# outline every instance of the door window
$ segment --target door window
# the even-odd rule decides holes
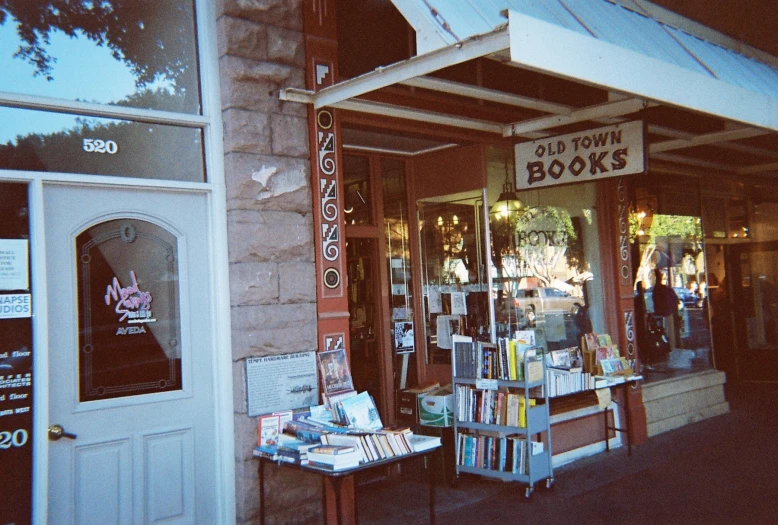
[[[176,236],[163,228],[143,220],[127,218],[105,221],[89,228],[76,237],[79,320],[79,380],[80,402],[182,389],[181,366],[178,259]]]

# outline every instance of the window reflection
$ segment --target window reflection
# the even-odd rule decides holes
[[[56,132],[19,134],[4,139],[0,135],[0,169],[7,169],[121,176],[148,179],[153,178],[197,182],[205,181],[203,154],[202,131],[197,129],[101,118],[90,118],[22,109],[0,108],[0,120],[12,130],[19,122],[24,127],[41,122],[40,129],[49,128],[55,121],[60,127]]]
[[[581,184],[519,193],[522,208],[508,214],[495,210],[491,200],[490,228],[492,245],[492,299],[495,305],[496,337],[514,337],[518,330],[533,330],[537,343],[550,350],[578,347],[582,334],[604,331],[603,297],[598,272],[600,251],[596,217],[593,212],[596,198],[594,184]]]
[[[130,2],[116,0],[57,2],[49,1],[1,2],[0,5],[0,84],[0,91],[15,92],[99,103],[197,114],[201,113],[197,66],[194,6],[192,1],[135,0]]]

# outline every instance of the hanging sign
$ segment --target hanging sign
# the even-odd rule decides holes
[[[643,122],[638,120],[626,123],[531,141],[515,145],[517,189],[531,189],[574,182],[580,182],[646,172],[645,160]]]

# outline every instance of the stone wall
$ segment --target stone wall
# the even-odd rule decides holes
[[[307,108],[300,104],[279,101],[278,94],[282,87],[304,87],[304,62],[302,0],[218,0],[217,5],[218,46],[223,118],[228,221],[234,385],[237,523],[257,523],[259,504],[257,465],[251,454],[256,442],[256,417],[247,416],[245,361],[248,357],[316,350],[316,301]],[[318,477],[302,475],[291,470],[266,469],[266,516],[269,523],[305,523],[321,520],[321,485]]]

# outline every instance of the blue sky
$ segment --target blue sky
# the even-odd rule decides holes
[[[9,16],[4,25],[0,25],[0,91],[38,95],[91,102],[110,103],[126,97],[136,91],[132,73],[126,65],[114,59],[107,48],[98,46],[84,37],[71,38],[59,31],[52,33],[51,44],[47,47],[49,54],[58,60],[53,66],[53,81],[49,81],[43,76],[34,77],[35,68],[24,59],[12,57],[20,45],[16,30],[17,21]],[[14,142],[17,135],[24,136],[34,132],[48,133],[70,128],[75,125],[75,117],[67,115],[5,108],[0,107],[0,143]]]

